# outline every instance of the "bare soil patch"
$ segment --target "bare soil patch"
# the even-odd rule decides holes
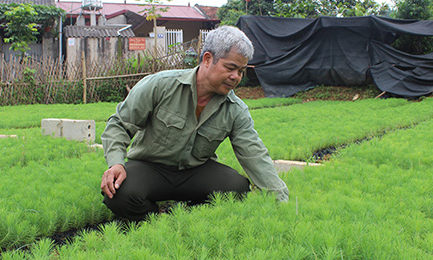
[[[381,94],[381,91],[374,86],[370,85],[369,86],[355,87],[329,86],[320,86],[296,93],[296,94],[291,97],[301,99],[306,102],[321,100],[348,101],[356,100],[361,99],[374,98]],[[236,95],[242,99],[256,99],[265,98],[265,94],[263,89],[260,85],[255,87],[236,87],[234,91]]]
[[[262,87],[258,86],[256,87],[236,87],[234,90],[235,93],[239,98],[244,99],[257,99],[264,98],[265,96],[264,92]]]

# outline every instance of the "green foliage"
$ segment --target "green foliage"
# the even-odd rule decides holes
[[[145,8],[141,11],[138,13],[144,13],[146,20],[151,21],[153,21],[153,26],[155,35],[154,36],[154,51],[155,59],[158,55],[157,46],[157,37],[158,39],[157,32],[157,18],[161,17],[161,12],[167,12],[169,7],[158,7],[159,4],[160,6],[163,2],[160,0],[144,0],[144,3],[145,1],[147,7]],[[155,63],[153,66],[153,71],[157,71],[155,69]]]
[[[38,5],[30,5],[36,11],[37,15],[32,17],[33,22],[42,26],[42,30],[43,29],[50,27],[50,28],[54,26],[59,18],[65,19],[66,15],[66,11],[60,8],[54,6]],[[14,8],[18,7],[22,4],[13,3],[8,4],[0,4],[0,23],[4,26],[8,21],[5,16],[5,12],[10,11]]]
[[[396,3],[397,10],[393,14],[394,18],[401,19],[431,20],[433,17],[433,1],[429,0],[397,0]],[[408,35],[402,35],[394,44],[393,42],[393,47],[408,53],[413,54],[424,54],[433,52],[433,37],[418,36]]]
[[[302,103],[302,99],[286,98],[261,98],[263,99],[259,99],[251,100],[253,99],[243,100],[247,105],[248,105],[249,109],[257,109],[273,107],[286,106]]]
[[[265,16],[273,14],[273,0],[253,0],[248,2],[248,9],[245,0],[229,0],[227,3],[218,9],[217,16],[221,21],[221,24],[226,25],[235,25],[240,16],[249,14],[250,15],[265,15]]]
[[[67,13],[63,10],[54,6],[34,5],[26,3],[16,4],[18,3],[12,3],[10,4],[0,4],[0,26],[5,28],[5,34],[7,37],[3,39],[7,43],[12,43],[11,48],[15,51],[20,51],[23,55],[29,49],[28,44],[37,41],[37,35],[41,33],[35,26],[40,25],[42,29],[52,27],[54,26],[56,21],[59,17],[64,18]]]
[[[227,10],[225,11],[221,8],[224,8],[224,6],[220,8],[219,7],[217,14],[218,17],[221,21],[221,25],[228,25],[235,26],[239,18],[240,17],[247,14],[246,12],[241,10],[231,9],[227,8]]]
[[[7,38],[3,38],[6,43],[11,43],[10,49],[22,52],[23,55],[29,49],[28,44],[37,40],[36,35],[39,33],[35,27],[37,25],[33,21],[32,17],[39,15],[30,4],[20,4],[19,6],[13,7],[10,11],[6,11],[4,15],[7,21],[5,30]]]
[[[274,5],[275,5],[275,9],[278,16],[281,17],[307,18],[314,18],[318,17],[321,13],[321,6],[319,6],[317,1],[313,0],[299,1],[301,0],[287,1],[277,0]]]
[[[281,17],[310,18],[316,18],[320,16],[343,17],[374,15],[383,15],[390,9],[388,5],[384,4],[379,5],[379,4],[372,0],[361,0],[345,1],[335,0],[331,1],[323,0],[276,0],[274,6],[275,10],[275,14]]]
[[[273,159],[298,160],[308,161],[316,151],[330,147],[336,147],[381,134],[392,129],[402,128],[433,118],[432,99],[427,99],[421,102],[415,103],[400,99],[377,100],[368,99],[353,102],[321,101],[264,109],[251,110],[251,114],[255,122],[255,127]],[[230,142],[226,139],[217,150],[221,162],[229,165],[241,172],[243,171],[233,154]]]
[[[98,186],[100,181],[100,175],[106,167],[102,151],[90,149],[83,143],[73,142],[58,138],[56,139],[49,136],[41,137],[40,129],[26,130],[25,137],[13,138],[0,140],[2,149],[0,162],[3,180],[0,189],[1,198],[0,216],[2,220],[0,224],[0,248],[9,248],[19,246],[33,241],[40,236],[49,236],[58,231],[66,231],[74,227],[82,227],[88,224],[94,224],[109,218],[110,214],[102,204]]]
[[[25,96],[29,96],[32,94],[29,92],[33,92],[34,94],[33,102],[35,103],[39,103],[43,102],[44,94],[41,88],[40,89],[36,83],[36,81],[35,76],[37,71],[28,67],[26,67],[23,72],[23,83],[25,83],[27,87],[24,89],[28,90],[24,93]]]
[[[350,100],[354,98],[357,94],[359,99],[369,99],[377,97],[382,91],[372,84],[368,85],[356,86],[347,87],[339,86],[324,86],[326,85],[315,86],[314,88],[310,88],[304,91],[300,91],[294,94],[291,98],[297,98],[308,101],[325,100]]]
[[[0,168],[2,175],[0,192],[0,248],[16,248],[29,243],[34,243],[26,250],[2,251],[2,259],[241,259],[387,259],[391,256],[400,259],[429,259],[433,257],[433,200],[431,148],[433,144],[433,99],[427,98],[418,103],[399,99],[377,100],[364,100],[352,102],[313,102],[282,107],[251,110],[257,130],[272,154],[285,149],[320,146],[324,143],[346,143],[368,137],[377,136],[369,141],[351,145],[337,153],[323,167],[307,167],[303,170],[295,169],[280,175],[290,189],[290,202],[276,204],[274,195],[254,190],[242,201],[236,200],[232,194],[216,194],[210,204],[186,208],[182,203],[175,206],[170,214],[152,215],[149,220],[126,228],[115,222],[100,226],[100,231],[83,231],[71,242],[64,246],[54,246],[52,240],[45,238],[56,232],[109,220],[112,216],[102,203],[99,191],[100,176],[106,167],[102,151],[90,149],[85,144],[40,135],[40,128],[18,129],[22,125],[32,125],[36,120],[30,116],[32,110],[40,117],[62,116],[79,119],[100,118],[97,127],[104,125],[103,121],[114,112],[115,104],[105,104],[0,107],[0,119],[10,125],[8,129],[0,127],[1,134],[18,134],[18,138],[0,139]],[[235,156],[219,148],[220,161]],[[264,106],[273,100],[265,99]],[[387,133],[378,138],[376,133]],[[19,115],[21,120],[11,120]]]
[[[17,106],[10,106],[0,107],[0,129],[28,128],[40,126],[42,118],[59,118],[80,119],[84,120],[107,121],[110,116],[115,113],[116,103],[91,103],[89,104],[65,104],[43,105],[39,104],[35,105]]]
[[[100,102],[115,102],[117,103],[124,100],[128,93],[125,87],[120,87],[122,86],[126,86],[126,81],[122,79],[113,79],[109,81],[98,82],[98,83],[95,88],[96,93],[98,93]]]
[[[347,1],[335,0],[331,1],[325,0],[278,0],[274,1],[266,0],[253,0],[248,2],[248,9],[244,0],[230,0],[219,9],[217,15],[222,24],[235,25],[240,16],[245,15],[266,15],[282,17],[307,18],[316,18],[320,16],[343,17],[374,15],[383,15],[390,11],[389,5],[385,4],[379,4],[372,0],[357,0]]]
[[[400,19],[411,19],[428,20],[432,19],[433,14],[432,12],[433,6],[433,2],[430,0],[397,0],[396,3],[397,10],[394,14],[395,18]]]
[[[158,5],[162,5],[163,3],[163,1],[159,0],[145,0],[145,5],[139,5],[142,6],[146,6],[150,5],[150,6],[145,8],[141,11],[138,13],[143,13],[146,15],[146,19],[149,21],[153,21],[160,17],[161,17],[161,12],[167,12],[169,7],[158,7]],[[169,1],[171,0],[167,0]]]
[[[139,55],[135,57],[135,56],[130,58],[127,60],[127,64],[131,66],[137,73],[139,72],[146,71],[150,71],[150,64],[152,60],[152,57],[149,56],[144,54],[139,54]]]

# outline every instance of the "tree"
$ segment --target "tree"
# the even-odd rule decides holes
[[[373,15],[383,15],[390,10],[389,6],[385,4],[380,5],[373,0],[274,0],[252,0],[248,1],[248,8],[246,8],[246,0],[229,0],[227,4],[222,6],[218,11],[217,15],[223,24],[235,25],[240,16],[248,14],[253,15],[266,15],[282,17],[309,18],[315,18],[321,16],[343,17]]]
[[[314,18],[321,16],[342,17],[362,16],[371,15],[383,15],[390,10],[389,6],[385,3],[380,5],[373,0],[276,0],[274,5],[275,9],[275,14],[280,17]]]
[[[3,39],[7,43],[11,43],[10,49],[21,52],[23,57],[25,53],[29,48],[27,44],[37,41],[37,36],[43,33],[43,29],[53,27],[59,18],[64,18],[66,14],[64,10],[53,6],[33,5],[26,3],[19,4],[14,3],[10,4],[0,4],[0,27],[4,27],[6,38]]]
[[[157,6],[162,4],[162,0],[145,0],[146,4],[146,6],[151,6],[140,11],[140,13],[144,13],[146,16],[146,20],[151,21],[153,21],[154,33],[154,49],[155,59],[158,55],[157,44],[157,18],[161,17],[160,11],[161,12],[167,12],[169,7],[159,7]],[[155,70],[155,64],[154,62],[154,66],[153,70]],[[172,0],[168,0],[168,2],[170,1]]]
[[[399,19],[408,19],[427,20],[431,20],[433,17],[433,0],[397,0],[396,5],[397,10],[393,13],[393,17]],[[415,36],[403,35],[392,46],[405,52],[413,54],[423,54],[433,52],[433,38],[431,37]]]
[[[23,57],[25,53],[29,48],[27,44],[37,40],[38,30],[35,28],[36,24],[32,18],[38,14],[33,7],[29,4],[20,4],[18,7],[14,7],[10,10],[5,12],[4,15],[7,21],[5,30],[7,38],[3,38],[6,43],[11,43],[11,49],[22,52]]]
[[[263,15],[267,16],[272,14],[274,11],[273,0],[250,0],[247,5],[246,0],[228,0],[227,4],[224,5],[218,9],[217,16],[221,21],[221,25],[235,25],[240,16],[249,14],[250,15]]]

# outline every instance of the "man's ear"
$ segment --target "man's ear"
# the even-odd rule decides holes
[[[203,54],[203,58],[202,61],[204,66],[208,67],[213,61],[213,57],[212,53],[208,52],[206,52]]]

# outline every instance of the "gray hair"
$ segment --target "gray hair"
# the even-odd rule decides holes
[[[219,59],[227,57],[228,53],[234,48],[237,52],[237,53],[251,60],[253,56],[254,52],[254,48],[251,42],[245,34],[245,33],[236,27],[230,26],[222,26],[212,31],[206,36],[205,43],[200,55],[200,64],[205,52],[210,52],[214,57],[213,63],[217,63]]]

